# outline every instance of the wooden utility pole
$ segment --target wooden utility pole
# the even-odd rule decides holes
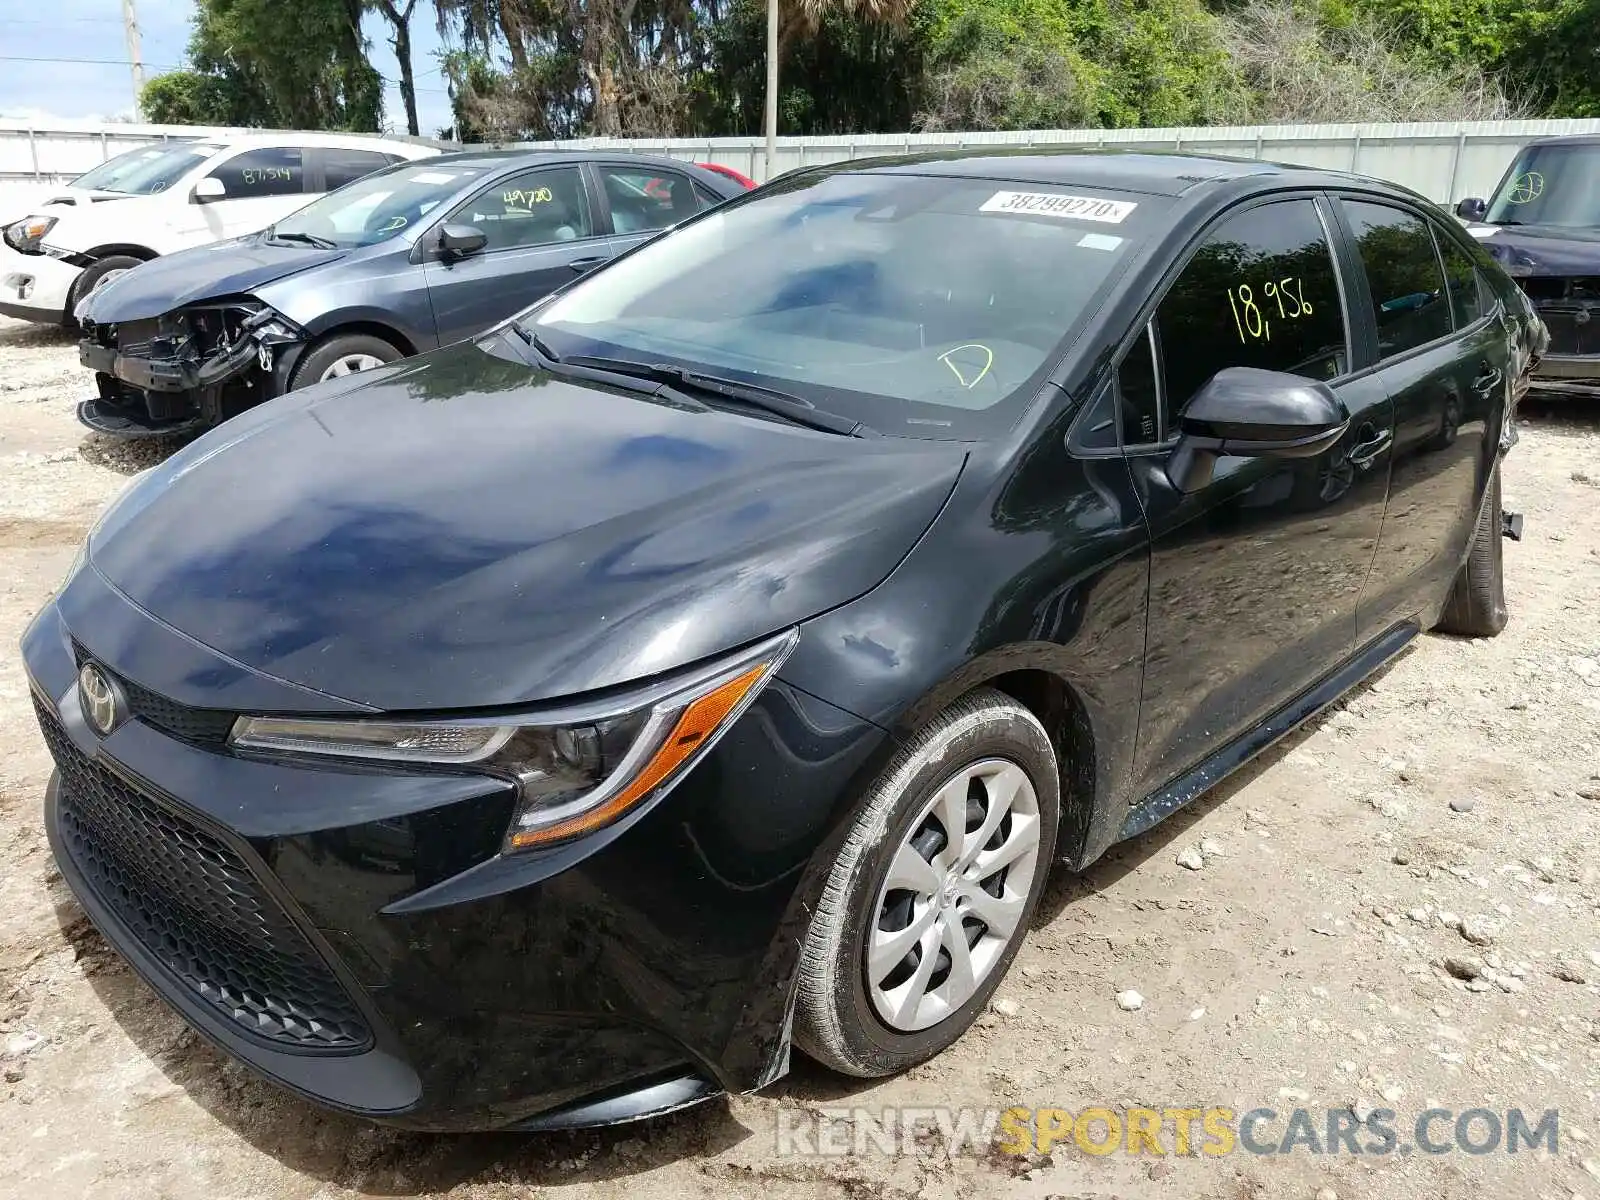
[[[130,64],[135,105],[137,107],[144,85],[144,74],[142,60],[141,38],[136,15],[135,0],[122,0],[123,16],[128,56]]]
[[[773,177],[775,164],[776,148],[778,70],[779,66],[778,59],[779,0],[767,0],[766,88],[764,117],[765,137],[765,182]]]

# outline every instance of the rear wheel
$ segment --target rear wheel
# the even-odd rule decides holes
[[[794,1041],[807,1055],[842,1073],[863,1077],[889,1075],[931,1058],[954,1042],[985,1006],[1017,953],[1052,863],[1060,800],[1056,759],[1049,737],[1033,713],[998,691],[982,689],[965,696],[922,728],[873,783],[828,879],[804,946],[794,1023]]]
[[[379,367],[404,357],[395,346],[379,337],[367,334],[341,334],[331,338],[314,348],[296,367],[290,383],[290,391],[326,380]]]
[[[1496,465],[1474,535],[1472,548],[1456,579],[1436,629],[1441,632],[1474,637],[1490,637],[1502,631],[1508,620],[1503,584],[1503,550],[1500,470]]]

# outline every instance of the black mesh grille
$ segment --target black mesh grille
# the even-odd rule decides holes
[[[238,1025],[267,1041],[301,1048],[356,1052],[371,1042],[370,1032],[346,992],[276,901],[266,894],[239,851],[171,808],[137,791],[119,776],[82,755],[52,713],[36,702],[40,724],[60,774],[58,828],[65,848],[95,894],[186,990]]]
[[[202,745],[221,745],[225,743],[238,714],[227,711],[186,706],[119,676],[115,676],[127,700],[131,715],[181,740]],[[74,645],[75,654],[79,667],[92,659],[82,647]]]
[[[1547,353],[1554,355],[1576,355],[1593,354],[1600,350],[1600,321],[1593,318],[1583,309],[1557,308],[1540,306],[1539,313],[1550,332],[1550,342]]]

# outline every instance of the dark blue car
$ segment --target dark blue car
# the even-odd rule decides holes
[[[94,292],[77,314],[85,330],[79,359],[96,372],[97,396],[79,405],[79,417],[93,429],[126,437],[174,434],[204,429],[284,391],[384,364],[473,335],[663,229],[747,189],[730,176],[693,164],[626,154],[502,151],[460,154],[398,164],[329,194],[260,233],[155,259]]]

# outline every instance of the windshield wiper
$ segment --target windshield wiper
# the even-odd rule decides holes
[[[510,325],[511,329],[526,343],[536,350],[540,355],[554,364],[560,364],[563,360],[534,329],[519,320],[511,320]]]
[[[270,241],[298,243],[309,245],[321,249],[337,249],[339,244],[331,240],[307,233],[299,232],[278,232],[275,227],[269,227],[266,238]]]
[[[569,356],[558,361],[568,365],[583,366],[660,382],[690,392],[732,400],[813,429],[849,436],[869,435],[874,432],[857,420],[821,409],[802,397],[767,387],[694,371],[688,368],[666,363],[648,363],[629,359],[592,356]]]

